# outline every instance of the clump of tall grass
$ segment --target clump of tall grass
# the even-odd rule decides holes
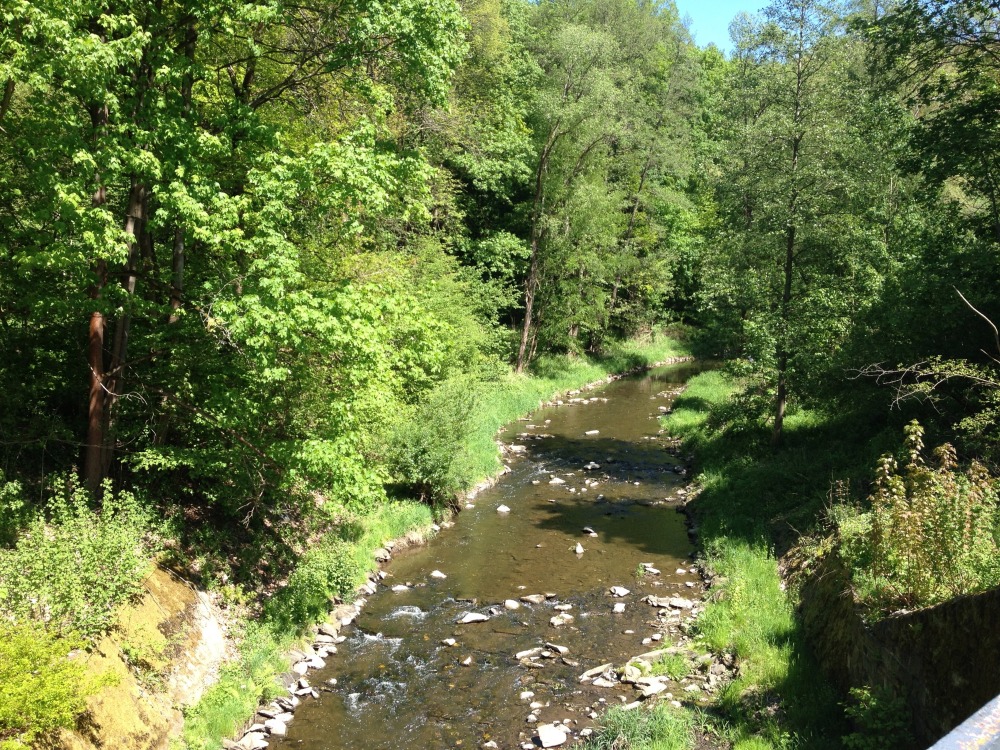
[[[651,709],[642,708],[630,710],[615,708],[605,714],[597,731],[584,746],[587,750],[689,750],[695,746],[694,719],[690,713],[673,709],[668,704],[658,703]]]

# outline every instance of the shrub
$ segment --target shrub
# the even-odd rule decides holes
[[[355,586],[359,571],[352,554],[349,544],[334,538],[328,538],[305,554],[289,578],[287,586],[273,596],[266,606],[266,618],[281,630],[297,629],[321,619],[329,612],[331,599],[348,595]]]
[[[141,591],[141,581],[150,564],[151,549],[147,539],[148,521],[133,495],[126,493],[115,494],[106,486],[102,508],[98,511],[89,509],[87,492],[69,480],[65,489],[49,501],[50,519],[39,513],[28,523],[12,549],[0,550],[0,608],[19,620],[32,620],[46,624],[49,631],[73,632],[89,639],[109,628],[116,607]]]
[[[444,383],[431,392],[423,403],[418,406],[410,419],[406,420],[395,430],[390,460],[394,476],[401,482],[416,488],[423,499],[446,501],[477,479],[469,464],[468,443],[473,421],[472,417],[477,405],[477,385],[466,379],[456,379]]]
[[[986,468],[974,461],[966,471],[959,470],[954,449],[948,443],[935,450],[936,466],[928,465],[923,456],[922,428],[914,421],[906,429],[905,447],[909,458],[902,470],[888,454],[880,459],[869,513],[839,526],[843,551],[853,566],[859,594],[881,609],[927,606],[962,594],[976,592],[1000,583],[1000,548],[998,544],[998,497]]]
[[[109,682],[109,678],[87,678],[83,661],[69,658],[70,652],[80,644],[75,638],[59,636],[35,622],[14,623],[0,618],[0,750],[26,750],[33,741],[61,728],[72,728],[76,718],[84,709],[87,696]]]

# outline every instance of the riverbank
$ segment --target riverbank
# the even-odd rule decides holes
[[[798,593],[781,578],[780,557],[821,523],[828,503],[831,478],[861,486],[888,438],[858,441],[859,427],[802,409],[788,415],[784,447],[777,451],[770,449],[765,431],[736,423],[739,417],[729,398],[738,391],[737,381],[719,370],[694,377],[662,424],[669,434],[682,440],[685,450],[694,454],[696,491],[686,508],[699,540],[701,567],[715,583],[710,601],[696,623],[697,638],[709,651],[732,653],[739,666],[739,675],[713,702],[706,717],[709,732],[731,744],[735,750],[767,750],[787,747],[838,748],[851,729],[845,714],[842,699],[822,677],[795,612]]]
[[[303,645],[311,645],[315,631],[309,627],[322,620],[341,621],[343,612],[331,614],[330,601],[352,600],[359,586],[366,586],[386,548],[399,547],[401,543],[422,543],[438,529],[435,520],[446,523],[441,507],[435,511],[424,503],[393,503],[344,520],[353,530],[353,538],[347,540],[334,529],[325,542],[311,548],[288,579],[288,585],[265,606],[263,619],[248,623],[237,614],[233,619],[237,657],[221,670],[219,682],[209,688],[200,701],[185,712],[184,742],[187,747],[208,750],[247,729],[259,705],[276,697],[293,675],[288,668],[301,659]],[[463,461],[459,464],[464,493],[496,477],[504,470],[496,439],[497,430],[541,405],[545,400],[663,362],[689,356],[685,344],[673,338],[657,337],[649,341],[624,343],[601,359],[544,357],[529,375],[510,375],[479,393],[462,449]]]

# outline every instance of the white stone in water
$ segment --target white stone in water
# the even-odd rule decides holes
[[[534,713],[530,714],[526,717],[526,722],[529,723],[533,723],[537,722],[538,718]]]
[[[613,608],[613,612],[617,614],[625,613],[626,606],[624,602],[618,602],[620,603],[615,603]]]
[[[584,549],[580,543],[577,543],[575,549],[575,554],[579,555],[583,554],[585,550]]]
[[[452,638],[447,638],[441,641],[442,645],[449,646],[447,647],[452,647],[456,645],[456,639]]]
[[[674,572],[678,575],[683,575],[687,574],[687,570],[683,568],[679,568]]]
[[[287,726],[284,722],[277,719],[270,719],[264,722],[264,726],[271,735],[280,736],[284,736],[287,732]]]
[[[543,748],[547,748],[559,746],[565,743],[567,738],[566,731],[561,727],[551,724],[542,724],[537,727],[539,742]]]
[[[532,709],[538,709],[543,708],[545,704],[542,703],[538,701],[534,701],[528,706]]]
[[[554,627],[560,627],[574,621],[573,616],[565,613],[561,613],[551,618],[550,619],[550,625]]]
[[[545,644],[546,648],[550,649],[556,652],[561,655],[565,655],[569,653],[569,648],[564,646],[549,642]]]
[[[660,633],[656,633],[651,636],[651,640],[655,642],[659,642],[662,638],[662,634]]]
[[[574,606],[572,604],[565,603],[554,605],[553,609],[557,611],[563,612],[571,610]]]
[[[599,434],[599,430],[595,429],[591,430],[585,431],[585,435],[590,436],[596,435]]]
[[[540,647],[533,648],[518,652],[515,654],[515,658],[519,660],[525,658],[529,658],[533,656],[536,656],[542,652],[542,648]]]
[[[535,696],[532,691],[522,691],[519,696],[521,700],[527,700]]]
[[[301,675],[305,675],[308,671],[309,668],[306,662],[302,661],[297,663],[292,666],[292,671],[296,674]]]
[[[565,480],[562,479],[558,477],[553,477],[549,482],[549,484],[558,485],[560,485],[565,484]]]
[[[467,612],[458,622],[458,624],[468,624],[488,621],[490,619],[488,616],[474,612]]]
[[[621,586],[611,586],[610,591],[611,595],[617,597],[622,597],[626,596],[630,594],[630,590]]]
[[[470,656],[460,662],[464,666],[470,666],[472,663],[472,657]]]
[[[542,594],[533,594],[531,595],[527,595],[520,597],[521,601],[524,602],[538,605],[544,603],[546,597]]]
[[[439,570],[435,570],[430,573],[430,577],[438,579],[444,579],[448,576]]]
[[[617,683],[611,680],[609,680],[603,677],[599,677],[594,679],[591,684],[596,687],[605,688],[611,688],[616,687]]]
[[[693,601],[679,597],[673,597],[669,599],[669,606],[678,609],[691,609],[694,605]]]
[[[646,646],[651,645],[653,642],[652,638],[646,638],[642,639],[641,644],[641,645]]]
[[[600,465],[595,462],[591,461],[584,465],[584,469],[589,471],[592,470],[596,470],[600,469]]]
[[[509,513],[511,509],[507,506],[503,504],[501,504],[501,505],[496,508],[498,509],[496,509],[498,513]]]
[[[391,591],[398,593],[410,590],[409,586],[402,584],[398,584],[391,587]]]
[[[504,600],[504,607],[509,610],[516,610],[520,608],[520,603],[516,600],[510,599]]]

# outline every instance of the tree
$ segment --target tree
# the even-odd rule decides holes
[[[780,444],[788,401],[797,380],[808,376],[849,331],[853,317],[870,302],[878,282],[879,256],[885,251],[874,223],[867,220],[864,200],[878,196],[880,175],[867,165],[878,162],[865,130],[865,98],[852,83],[864,63],[857,42],[843,33],[844,19],[837,7],[812,0],[786,0],[767,7],[763,19],[739,18],[733,27],[736,51],[730,68],[726,141],[729,153],[722,165],[719,195],[723,227],[705,271],[707,302],[742,329],[747,367],[761,377],[771,395],[772,444]]]

